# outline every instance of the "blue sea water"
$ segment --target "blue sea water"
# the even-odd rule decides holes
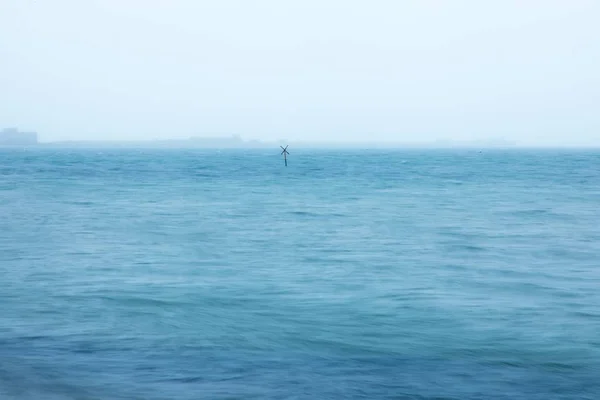
[[[101,399],[461,399],[600,399],[600,151],[487,150],[320,151],[291,149],[287,169],[277,150],[114,150],[26,149],[0,152],[0,399],[84,400]]]

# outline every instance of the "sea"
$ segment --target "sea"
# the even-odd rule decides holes
[[[443,400],[501,399],[516,400],[600,399],[600,150],[502,149],[315,150],[290,148],[287,168],[278,149],[224,150],[164,149],[68,149],[42,148],[0,149],[0,400],[388,399]]]

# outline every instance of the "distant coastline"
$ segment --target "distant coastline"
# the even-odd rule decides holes
[[[173,149],[205,149],[209,150],[234,149],[264,149],[277,148],[281,145],[290,145],[290,148],[319,149],[476,149],[508,149],[531,148],[599,148],[597,144],[542,146],[526,145],[503,139],[465,140],[437,140],[425,142],[361,141],[363,142],[275,140],[271,141],[251,140],[242,139],[238,134],[227,137],[192,137],[185,139],[127,140],[73,140],[51,141],[39,141],[37,132],[29,132],[21,131],[16,128],[0,129],[0,147],[6,148],[15,147],[70,148],[124,148]]]
[[[305,141],[259,141],[255,140],[247,141],[229,141],[225,139],[218,140],[214,139],[192,138],[179,140],[115,141],[61,141],[40,143],[39,146],[50,147],[101,148],[129,148],[200,149],[262,149],[277,148],[281,145],[289,145],[294,148],[319,149],[378,149],[427,148],[514,148],[518,144],[510,142],[484,141],[462,142],[452,142],[448,141],[415,143],[389,142],[337,142],[331,141],[327,142]]]
[[[464,141],[457,141],[441,140],[421,143],[372,141],[356,142],[275,140],[274,141],[244,140],[238,135],[227,137],[191,137],[187,139],[129,140],[71,140],[40,142],[37,138],[37,133],[30,134],[13,129],[1,131],[0,136],[0,145],[15,146],[57,147],[76,148],[164,148],[217,149],[258,149],[277,148],[281,145],[289,145],[295,148],[320,148],[365,149],[408,148],[504,148],[516,147],[516,143],[500,139],[496,140]]]

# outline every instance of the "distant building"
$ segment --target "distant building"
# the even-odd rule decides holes
[[[36,132],[21,132],[15,128],[8,128],[0,131],[0,146],[21,146],[34,145],[38,144],[38,136]]]

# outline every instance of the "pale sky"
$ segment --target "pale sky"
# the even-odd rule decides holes
[[[600,143],[600,0],[472,0],[435,1],[417,0],[0,0],[0,128],[11,126],[38,131],[42,140],[83,139],[142,139],[240,135],[247,139],[420,141],[424,140],[506,138],[527,144]]]

